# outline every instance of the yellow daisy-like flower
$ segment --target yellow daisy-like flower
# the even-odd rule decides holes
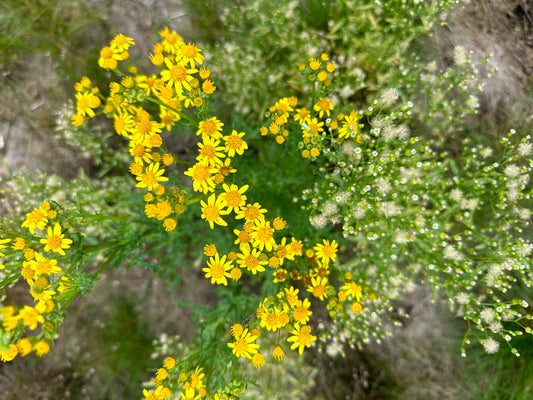
[[[326,114],[328,118],[329,117],[331,112],[334,108],[333,104],[330,100],[322,98],[320,98],[316,104],[314,106],[314,110],[319,113],[319,118],[323,118],[323,115]]]
[[[35,270],[37,274],[45,274],[47,275],[52,274],[56,274],[61,272],[61,268],[57,264],[57,260],[53,259],[50,260],[38,253],[35,253],[35,260],[30,261],[31,267]]]
[[[233,325],[232,326],[230,329],[231,334],[235,337],[239,337],[242,333],[244,329],[244,328],[241,324],[237,323]]]
[[[311,304],[307,298],[306,298],[302,301],[303,300],[298,300],[295,305],[293,311],[293,317],[297,322],[302,323],[306,323],[309,319],[313,312],[309,310]]]
[[[346,296],[352,296],[358,303],[361,299],[362,295],[362,291],[361,286],[357,285],[354,281],[344,284],[341,289],[345,292]]]
[[[163,229],[164,227],[166,232],[170,232],[177,228],[175,227],[178,226],[178,221],[174,218],[165,218],[165,220],[163,222]]]
[[[350,137],[355,137],[358,132],[359,125],[358,112],[352,111],[349,116],[345,116],[342,126],[338,131],[339,133],[339,138],[344,139]]]
[[[237,263],[242,268],[246,267],[248,271],[255,275],[257,272],[261,272],[265,271],[264,265],[268,264],[268,260],[262,260],[261,253],[259,250],[255,249],[250,250],[248,247],[242,247],[242,253],[237,255],[238,258]]]
[[[134,158],[135,162],[142,165],[144,162],[149,163],[152,161],[153,156],[150,148],[147,148],[144,144],[133,141],[128,142],[130,147],[129,152]]]
[[[98,64],[101,68],[111,70],[116,69],[118,65],[118,61],[122,61],[123,59],[120,53],[123,53],[115,50],[110,47],[105,47],[101,49]]]
[[[201,218],[206,220],[209,224],[211,229],[214,229],[214,224],[223,226],[227,226],[227,222],[223,220],[221,216],[229,214],[230,212],[228,209],[224,210],[224,199],[220,196],[216,197],[216,196],[213,192],[208,199],[206,204],[202,199],[201,203],[201,207],[202,211]]]
[[[72,240],[64,238],[64,234],[62,234],[62,227],[57,222],[52,230],[51,226],[47,228],[47,237],[40,240],[40,243],[45,244],[44,250],[47,252],[51,250],[62,255],[65,255],[64,249],[69,249],[72,242]]]
[[[325,277],[317,277],[312,277],[310,286],[307,289],[307,291],[311,292],[314,296],[322,300],[327,297],[326,289],[328,282],[327,278]]]
[[[165,82],[167,82],[167,86],[175,88],[176,93],[181,96],[184,88],[188,91],[192,91],[191,82],[193,79],[192,73],[193,74],[199,71],[194,68],[189,68],[189,70],[186,66],[179,64],[174,64],[169,58],[165,58],[164,63],[168,69],[161,70],[161,79]]]
[[[234,244],[238,244],[241,251],[246,248],[247,249],[249,249],[250,244],[252,240],[252,238],[249,232],[244,229],[239,231],[240,230],[235,229],[234,232],[237,237],[237,238],[234,242]]]
[[[352,310],[355,314],[359,313],[363,311],[362,305],[358,302],[354,302],[353,304],[352,302]]]
[[[276,244],[274,237],[273,238],[274,228],[270,227],[270,222],[263,219],[264,220],[256,220],[255,227],[251,234],[253,241],[253,246],[261,250],[265,249],[270,252]]]
[[[190,68],[195,68],[195,62],[202,65],[204,57],[200,53],[201,49],[198,48],[194,45],[189,43],[183,45],[180,50],[181,50],[181,58],[180,63],[183,63],[185,65],[189,64]]]
[[[34,308],[30,306],[25,305],[23,309],[19,311],[19,316],[23,321],[26,326],[33,330],[37,328],[38,323],[44,323],[44,317],[41,315],[46,311],[46,307],[43,302],[39,302]]]
[[[298,303],[299,299],[298,297],[299,289],[297,289],[292,286],[291,285],[288,289],[286,288],[284,289],[284,293],[280,293],[280,296],[284,294],[290,307],[293,307]]]
[[[230,186],[226,184],[223,184],[224,193],[219,196],[222,197],[224,206],[227,207],[228,212],[237,211],[246,203],[247,197],[244,193],[249,187],[249,185],[245,185],[240,188],[236,185],[233,184]]]
[[[119,33],[119,34],[115,36],[113,40],[111,40],[110,45],[111,49],[119,53],[121,53],[127,50],[128,50],[129,46],[135,44],[133,38],[129,37],[127,37],[124,35]]]
[[[211,245],[205,245],[204,248],[204,253],[205,255],[210,257],[215,255],[217,251],[216,246],[213,244],[209,244]]]
[[[334,240],[331,241],[327,240],[323,240],[323,244],[317,244],[314,248],[317,257],[321,260],[323,264],[328,265],[330,261],[335,261],[337,254],[338,247],[338,243]]]
[[[264,208],[257,202],[253,204],[248,204],[243,207],[239,210],[236,211],[236,219],[243,219],[243,218],[247,221],[255,221],[259,219],[263,219],[265,217],[262,215],[268,211]]]
[[[204,93],[209,94],[213,94],[216,89],[216,88],[211,80],[205,80],[202,84],[202,89]]]
[[[293,332],[292,331],[293,336],[289,337],[286,341],[294,343],[291,346],[291,351],[297,348],[300,355],[302,354],[305,347],[310,347],[311,342],[316,341],[316,336],[311,335],[311,327],[308,325],[304,325],[300,327],[297,323]]]
[[[305,123],[308,124],[311,120],[311,115],[310,111],[303,107],[299,109],[296,109],[296,113],[294,115],[294,119],[295,121],[300,123],[301,124]]]
[[[197,130],[196,135],[204,137],[209,137],[213,139],[222,139],[222,134],[221,132],[224,125],[222,122],[215,117],[210,118],[199,122],[199,129]]]
[[[215,187],[214,175],[219,171],[204,163],[198,163],[188,169],[184,174],[191,177],[193,180],[193,188],[195,191],[199,191],[205,194],[213,191]]]
[[[302,126],[303,133],[302,137],[306,138],[307,137],[313,137],[324,131],[323,126],[324,126],[324,122],[320,121],[320,123],[317,118],[311,118],[311,119],[307,124],[307,126],[303,125]]]
[[[211,278],[211,284],[222,284],[227,286],[227,279],[230,275],[228,271],[233,268],[232,262],[229,260],[226,261],[226,256],[224,255],[221,259],[217,252],[214,257],[210,257],[209,261],[207,263],[207,267],[202,269],[206,274],[206,278]]]
[[[239,358],[244,357],[251,359],[253,355],[258,352],[259,344],[253,343],[257,338],[257,336],[253,336],[248,330],[249,329],[245,329],[236,339],[236,341],[232,343],[228,343],[228,347],[231,348],[234,355]]]
[[[242,138],[245,134],[245,132],[241,132],[239,133],[235,130],[233,130],[231,135],[225,136],[223,138],[226,143],[225,150],[229,157],[234,157],[235,153],[242,155],[244,150],[248,149],[248,145]]]
[[[165,171],[164,169],[159,169],[159,163],[150,163],[143,173],[135,177],[140,182],[136,184],[136,187],[145,188],[149,191],[152,191],[160,182],[164,181],[168,181],[168,178],[163,175]]]
[[[46,218],[47,212],[42,210],[34,208],[32,212],[26,214],[26,218],[21,227],[27,227],[33,236],[35,233],[35,229],[43,230],[48,222],[48,219]]]
[[[198,143],[198,155],[196,159],[200,162],[203,162],[211,167],[215,167],[222,164],[225,157],[225,147],[220,146],[220,140],[215,140],[210,137],[203,137],[201,142]]]

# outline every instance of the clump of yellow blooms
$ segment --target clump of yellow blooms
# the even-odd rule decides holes
[[[175,32],[165,28],[159,32],[162,39],[154,47],[149,57],[160,73],[151,75],[141,75],[130,59],[128,50],[134,40],[119,33],[101,52],[98,63],[102,68],[119,72],[121,81],[110,83],[107,97],[84,76],[76,85],[76,111],[71,124],[78,126],[101,113],[112,120],[115,132],[127,141],[127,150],[131,157],[129,172],[136,178],[136,187],[144,190],[144,211],[147,217],[158,220],[167,232],[176,229],[179,216],[194,203],[200,204],[201,216],[212,229],[228,226],[231,217],[235,248],[226,254],[220,253],[215,244],[206,244],[204,250],[207,260],[203,272],[213,285],[236,284],[244,274],[262,274],[278,286],[277,294],[264,298],[258,305],[254,318],[243,324],[234,324],[231,329],[232,339],[227,345],[236,357],[249,359],[257,369],[266,363],[258,341],[263,334],[276,334],[278,338],[271,357],[281,361],[287,348],[301,354],[317,340],[310,325],[312,300],[325,301],[332,317],[345,301],[352,301],[352,311],[362,312],[360,302],[365,290],[345,276],[337,292],[330,268],[336,262],[339,244],[334,240],[324,240],[306,247],[303,241],[283,232],[291,228],[281,216],[270,217],[267,210],[249,196],[249,184],[237,185],[231,177],[237,172],[231,165],[232,157],[243,155],[248,148],[244,132],[225,130],[224,123],[208,112],[207,99],[216,89],[200,49],[186,42]],[[0,354],[2,360],[9,361],[19,354],[23,356],[33,350],[39,355],[48,352],[56,327],[46,327],[48,317],[56,309],[57,293],[65,293],[76,287],[76,279],[63,273],[57,259],[46,259],[43,254],[51,251],[65,257],[72,241],[64,236],[64,227],[58,222],[52,222],[57,214],[47,201],[29,214],[22,225],[34,235],[36,230],[46,232],[46,238],[14,238],[12,248],[21,260],[20,275],[27,281],[37,305],[20,308],[8,306],[1,310],[3,333]],[[273,134],[280,145],[289,136],[289,124],[299,124],[302,134],[302,156],[313,159],[321,155],[320,136],[337,134],[339,141],[349,138],[358,139],[358,116],[355,112],[345,117],[339,114],[332,123],[333,102],[321,97],[311,109],[299,108],[297,97],[279,99],[270,109],[270,123],[260,130],[263,135]],[[169,356],[153,378],[154,391],[144,390],[145,399],[167,399],[178,393],[184,399],[208,397],[203,369],[199,366],[189,371]],[[179,160],[163,147],[163,134],[180,121],[189,125],[199,138],[195,162]],[[325,53],[318,58],[311,57],[308,64],[300,67],[312,80],[328,88],[335,68]],[[189,185],[169,180],[168,172],[177,163],[190,165],[183,173],[193,182]],[[41,324],[41,334],[21,338],[21,331],[36,329]],[[0,251],[11,240],[0,240]],[[234,387],[231,393],[238,393],[242,388]],[[182,389],[171,383],[174,378]]]
[[[3,281],[4,285],[23,279],[27,282],[29,292],[33,299],[35,305],[6,305],[0,309],[0,360],[11,362],[17,355],[23,357],[34,351],[39,357],[49,352],[65,307],[77,292],[73,286],[68,286],[64,283],[71,279],[70,272],[60,266],[61,258],[49,257],[54,253],[61,257],[68,257],[65,251],[69,249],[73,241],[65,236],[64,227],[68,222],[57,222],[58,212],[49,201],[43,201],[39,208],[35,208],[27,214],[22,226],[29,233],[22,233],[20,237],[0,239],[0,256],[5,259],[0,267],[7,278]]]
[[[343,112],[333,116],[334,106],[331,100],[325,96],[319,98],[310,108],[298,107],[298,99],[294,97],[285,97],[278,100],[274,105],[269,108],[269,123],[261,128],[260,133],[264,136],[271,134],[275,136],[275,141],[279,144],[284,144],[291,130],[287,128],[296,123],[301,129],[301,139],[298,145],[302,157],[314,160],[323,152],[322,143],[325,138],[335,138],[339,144],[346,140],[353,140],[360,144],[364,138],[359,129],[363,126],[359,121],[361,117],[354,109],[347,117]],[[309,80],[315,84],[314,88],[320,93],[327,93],[332,80],[332,75],[335,70],[335,65],[329,61],[328,54],[323,54],[319,57],[310,57],[307,64],[301,64],[299,68],[302,73],[306,73]]]

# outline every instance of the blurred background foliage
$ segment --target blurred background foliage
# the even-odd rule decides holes
[[[414,1],[407,8],[404,1],[339,0],[135,1],[4,0],[0,5],[0,138],[2,189],[27,187],[26,191],[2,193],[1,213],[21,212],[29,204],[40,201],[61,187],[67,195],[113,215],[123,215],[124,208],[143,203],[127,189],[132,179],[124,174],[119,141],[107,133],[110,127],[102,120],[94,130],[73,132],[63,125],[65,104],[73,95],[72,84],[85,74],[102,86],[110,77],[97,66],[98,51],[118,31],[135,38],[137,45],[132,52],[138,60],[148,53],[157,31],[166,25],[203,49],[219,91],[215,109],[220,118],[251,137],[249,156],[238,161],[236,168],[249,171],[248,180],[263,183],[250,188],[249,194],[275,215],[284,215],[296,237],[309,230],[309,222],[297,207],[280,209],[310,185],[304,163],[292,163],[290,154],[280,158],[280,147],[259,137],[258,131],[267,109],[278,97],[301,94],[309,84],[296,67],[311,55],[329,54],[337,65],[338,90],[332,94],[338,104],[369,104],[384,88],[393,87],[405,98],[416,97],[420,88],[418,73],[433,60],[443,69],[453,63],[453,46],[463,44],[478,60],[490,53],[498,71],[488,80],[476,115],[468,115],[462,136],[470,136],[475,144],[497,142],[497,133],[513,127],[524,134],[532,133],[533,7],[524,1],[490,0],[451,7],[452,1]],[[123,260],[129,269],[109,269],[84,301],[75,303],[50,354],[43,359],[25,358],[0,367],[0,399],[128,399],[141,397],[140,382],[150,379],[174,333],[185,343],[196,338],[201,321],[194,320],[195,307],[231,307],[201,274],[199,233],[208,241],[211,233],[195,214],[185,213],[171,244],[149,246],[143,261],[125,253]],[[312,350],[304,357],[290,358],[265,372],[250,370],[248,376],[262,386],[248,391],[247,398],[356,399],[531,399],[532,391],[531,339],[523,338],[515,344],[522,356],[519,360],[506,351],[491,356],[471,351],[466,359],[460,356],[459,345],[466,326],[446,309],[432,304],[429,294],[421,289],[403,301],[410,316],[391,339],[380,345],[370,344],[362,350],[345,349],[347,356],[331,355]],[[434,119],[417,121],[426,135],[446,133],[446,122]],[[177,134],[170,149],[178,153],[195,144],[195,139]],[[110,223],[100,228],[102,237],[120,232],[119,224]],[[111,199],[100,196],[112,187],[125,196]],[[150,229],[130,233],[132,238],[143,236],[150,243]]]

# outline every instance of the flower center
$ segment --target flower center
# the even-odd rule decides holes
[[[224,275],[225,270],[223,266],[220,264],[213,264],[211,267],[211,274],[213,278],[218,279],[222,278]]]
[[[62,242],[62,238],[59,236],[54,234],[50,236],[49,236],[47,240],[47,243],[51,250],[52,249],[53,250],[61,248]]]
[[[258,229],[257,233],[257,237],[259,241],[265,243],[269,241],[272,237],[273,229],[268,227],[262,227]]]
[[[207,121],[203,121],[202,124],[201,129],[203,133],[209,136],[210,136],[216,132],[217,130],[216,123],[212,120],[205,120]]]
[[[207,205],[204,209],[203,211],[205,216],[208,221],[215,221],[219,216],[220,211],[217,205],[211,204],[213,205]]]
[[[245,264],[249,270],[251,270],[255,269],[259,265],[259,261],[258,258],[253,255],[249,254],[245,259]]]
[[[193,175],[193,179],[196,181],[204,181],[208,179],[210,175],[209,169],[205,166],[201,165],[198,165],[195,169]]]
[[[180,65],[175,65],[177,66],[173,66],[170,70],[170,79],[176,82],[183,82],[187,77],[187,72],[186,68]]]
[[[238,207],[242,203],[242,199],[241,194],[237,191],[233,190],[235,191],[230,191],[225,194],[225,199],[228,206],[229,207]]]

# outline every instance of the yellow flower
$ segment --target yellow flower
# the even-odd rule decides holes
[[[265,271],[264,265],[265,265],[269,262],[266,260],[262,260],[261,253],[259,250],[255,249],[250,250],[248,247],[244,247],[241,253],[237,255],[238,257],[237,264],[239,264],[242,268],[246,267],[248,271],[251,271],[254,276],[257,272],[261,272]]]
[[[33,236],[35,233],[35,229],[43,230],[46,226],[48,219],[46,218],[47,212],[42,210],[34,208],[32,212],[26,214],[26,218],[21,227],[27,227]]]
[[[300,323],[306,323],[309,319],[310,315],[312,315],[312,311],[309,310],[311,304],[307,298],[306,297],[303,301],[301,300],[297,300],[293,310],[293,316],[296,321]]]
[[[323,244],[317,244],[314,248],[316,255],[325,265],[329,265],[329,261],[335,261],[337,255],[338,243],[333,239],[330,244],[329,240],[323,240]]]
[[[198,142],[198,155],[196,158],[199,162],[203,162],[211,167],[215,167],[223,163],[221,162],[225,157],[225,147],[220,146],[220,140],[215,140],[210,137],[202,137],[202,142]]]
[[[204,248],[204,254],[207,256],[214,256],[217,251],[216,246],[213,244],[209,244],[211,245],[205,245]]]
[[[136,187],[145,188],[149,191],[153,190],[161,181],[168,181],[168,178],[163,175],[165,171],[164,169],[159,169],[159,163],[150,163],[143,173],[135,177],[140,182],[136,184]]]
[[[193,74],[199,71],[194,68],[189,68],[189,70],[186,66],[179,64],[174,64],[167,56],[164,60],[164,64],[168,68],[161,71],[161,77],[164,82],[167,82],[167,86],[174,87],[178,95],[181,96],[183,92],[183,88],[190,92],[192,90],[191,83],[193,78],[192,74]]]
[[[230,210],[223,210],[224,206],[224,201],[221,195],[217,197],[214,193],[208,198],[207,204],[202,199],[201,203],[201,207],[202,211],[201,218],[206,220],[209,224],[211,229],[214,229],[214,224],[223,226],[227,226],[227,222],[224,221],[221,217],[222,215],[226,215],[230,213]]]
[[[254,367],[258,368],[264,365],[265,364],[265,360],[263,355],[261,355],[263,354],[259,352],[255,354],[254,355],[252,358],[252,363],[254,366]]]
[[[310,347],[311,342],[316,341],[316,336],[311,335],[311,327],[308,325],[304,325],[300,327],[297,323],[293,332],[292,331],[293,336],[290,337],[286,340],[293,343],[290,348],[293,350],[297,348],[300,355],[302,354],[305,347]]]
[[[273,238],[274,228],[270,227],[270,222],[263,219],[261,220],[256,220],[254,229],[251,234],[253,241],[253,246],[261,250],[265,249],[270,252],[276,244],[274,237]]]
[[[31,342],[28,338],[22,338],[16,344],[18,352],[20,356],[24,357],[32,351],[33,347],[32,343]]]
[[[352,305],[352,311],[357,314],[363,311],[362,305],[358,302],[354,302]]]
[[[327,99],[322,98],[321,97],[315,105],[314,106],[314,110],[318,112],[319,112],[319,118],[322,118],[325,113],[329,118],[331,112],[334,108],[334,107],[331,101]]]
[[[357,136],[359,124],[358,113],[353,110],[349,115],[344,117],[344,120],[342,124],[342,128],[339,129],[339,138],[343,139],[349,137],[353,137]]]
[[[207,263],[207,267],[202,269],[206,274],[206,278],[211,278],[211,284],[222,284],[227,286],[227,279],[225,279],[231,275],[227,272],[233,268],[232,262],[230,260],[226,261],[226,256],[224,255],[221,259],[218,253],[213,257],[211,257]]]
[[[219,120],[215,116],[208,119],[199,122],[199,128],[195,135],[201,135],[203,139],[205,137],[210,137],[214,139],[218,139],[222,138],[222,128],[224,124]]]
[[[279,345],[275,347],[273,351],[273,357],[278,361],[282,359],[285,355],[283,350]]]
[[[38,253],[35,253],[35,260],[30,261],[31,268],[35,270],[37,274],[44,274],[48,275],[51,274],[55,274],[61,272],[61,268],[57,264],[57,260],[53,259],[50,260]]]
[[[248,330],[249,329],[245,329],[236,339],[235,343],[228,343],[228,347],[231,348],[234,355],[239,358],[244,357],[251,359],[253,354],[255,354],[258,352],[259,344],[253,343],[257,338],[257,336],[253,336]]]
[[[258,219],[262,219],[265,217],[262,215],[268,211],[264,208],[257,202],[253,204],[248,204],[243,207],[239,210],[236,211],[235,219],[243,219],[243,218],[247,221],[254,221]]]
[[[193,183],[193,188],[195,191],[199,191],[205,194],[214,191],[215,183],[213,179],[213,174],[217,173],[217,170],[204,163],[197,163],[186,171],[184,174],[188,176],[192,177]]]
[[[326,277],[320,277],[316,276],[318,277],[313,277],[311,280],[311,284],[308,288],[307,290],[313,294],[313,295],[323,301],[326,296],[327,298],[326,288],[328,281]]]
[[[212,81],[208,80],[205,80],[202,84],[202,90],[207,94],[212,94],[216,89]]]
[[[314,57],[310,57],[309,60],[309,65],[312,70],[315,71],[319,68],[321,64],[319,60],[318,59]]]
[[[163,222],[163,226],[167,232],[173,231],[176,228],[177,224],[177,220],[174,218],[166,218]]]
[[[175,366],[176,362],[174,358],[172,357],[167,357],[164,362],[164,366],[169,370]]]
[[[237,323],[233,325],[232,326],[230,329],[231,334],[235,337],[239,337],[240,336],[244,329],[242,325],[238,323]]]
[[[226,143],[225,150],[229,157],[233,157],[236,153],[242,156],[244,150],[248,149],[248,144],[241,138],[246,134],[243,132],[238,133],[236,130],[233,130],[231,135],[225,136],[223,138]]]
[[[1,361],[6,362],[13,360],[17,355],[18,353],[18,349],[16,345],[14,344],[10,344],[8,350],[0,350],[0,357]]]
[[[47,236],[45,239],[41,239],[39,243],[45,244],[44,250],[47,252],[51,250],[62,255],[66,255],[63,249],[69,249],[72,242],[72,240],[64,238],[64,234],[62,234],[62,227],[57,222],[52,230],[51,226],[47,228]]]
[[[133,38],[124,36],[124,35],[119,33],[119,34],[115,36],[113,40],[110,43],[111,50],[112,49],[120,53],[124,52],[124,51],[128,50],[129,46],[135,44]]]
[[[238,209],[246,203],[247,197],[244,193],[249,187],[249,185],[245,185],[240,188],[236,185],[232,184],[230,187],[226,184],[223,184],[224,193],[219,196],[222,197],[224,206],[227,207],[228,212],[240,210]]]
[[[350,295],[352,298],[356,299],[357,302],[359,302],[362,296],[361,286],[357,285],[354,281],[344,284],[341,289],[345,292],[346,296]]]
[[[101,49],[98,64],[101,68],[105,69],[109,69],[111,70],[116,69],[118,65],[118,61],[122,61],[123,59],[120,53],[123,53],[109,47],[105,47]]]
[[[46,311],[46,307],[44,303],[40,301],[35,308],[25,305],[23,309],[19,311],[19,316],[23,321],[26,326],[33,330],[37,328],[38,323],[44,323],[44,318],[41,314]]]
[[[204,57],[200,53],[201,49],[198,48],[192,44],[184,44],[181,48],[181,53],[182,57],[179,63],[189,64],[192,69],[195,65],[195,61],[196,62],[201,65],[203,62]]]

